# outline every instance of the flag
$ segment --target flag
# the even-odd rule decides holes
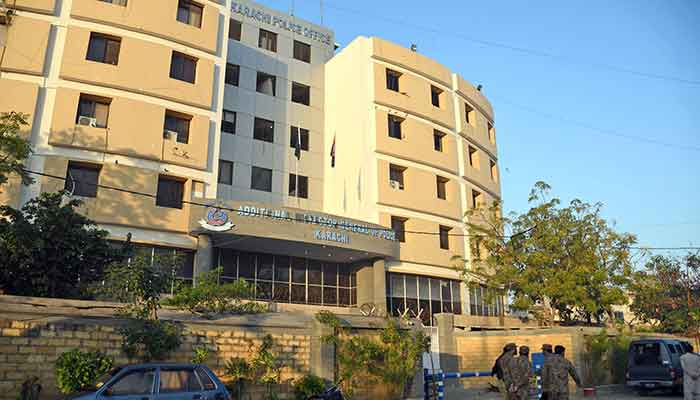
[[[301,137],[300,132],[302,131],[298,128],[296,128],[296,134],[295,149],[294,154],[298,161],[299,160],[301,156]]]
[[[333,142],[330,153],[331,159],[331,167],[333,168],[335,165],[335,157],[336,139],[334,134],[334,137]]]

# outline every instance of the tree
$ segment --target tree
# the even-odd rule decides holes
[[[196,286],[181,286],[172,297],[165,300],[164,304],[182,309],[207,318],[213,318],[215,314],[230,313],[251,313],[262,312],[266,310],[266,305],[254,302],[244,302],[243,299],[249,299],[253,297],[254,289],[252,285],[243,279],[239,279],[233,282],[219,284],[219,277],[222,267],[197,275]]]
[[[181,345],[181,335],[179,327],[170,322],[159,320],[158,311],[161,307],[160,296],[171,288],[174,272],[182,263],[181,258],[175,255],[159,257],[152,260],[139,254],[127,260],[116,262],[108,266],[105,273],[104,282],[96,287],[96,291],[100,296],[114,299],[128,304],[115,312],[116,316],[129,319],[127,323],[118,329],[123,337],[122,349],[129,358],[139,358],[145,362],[164,359]]]
[[[630,293],[633,299],[630,309],[644,322],[652,324],[658,329],[670,333],[682,333],[697,337],[700,330],[700,255],[690,253],[681,257],[673,257],[658,255],[651,257],[647,262],[643,270],[635,273],[630,286]]]
[[[467,214],[467,224],[473,247],[472,254],[484,254],[483,258],[465,262],[465,273],[479,276],[489,287],[507,292],[513,296],[512,309],[533,312],[540,319],[551,324],[556,313],[564,323],[601,321],[607,318],[612,321],[612,305],[626,304],[627,298],[624,290],[631,272],[630,246],[637,242],[634,235],[616,232],[601,215],[602,203],[590,204],[577,199],[571,201],[568,206],[562,207],[559,198],[549,198],[550,185],[537,181],[529,197],[531,208],[523,214],[512,213],[509,217],[501,216],[500,204],[496,202],[488,206],[471,210]],[[513,232],[510,237],[503,232]]]
[[[29,116],[18,112],[0,113],[0,186],[8,181],[8,175],[15,174],[20,176],[24,184],[29,184],[33,181],[29,175],[24,169],[24,162],[31,153],[31,147],[28,141],[20,136],[20,131],[22,127],[28,125],[27,120]]]
[[[403,328],[397,319],[387,318],[377,337],[358,334],[354,334],[342,324],[339,318],[329,311],[322,311],[316,314],[317,321],[334,329],[332,333],[322,337],[323,342],[334,344],[336,356],[337,380],[342,384],[344,392],[351,396],[355,387],[362,385],[370,385],[380,382],[386,385],[390,391],[391,398],[405,398],[412,382],[414,376],[420,365],[422,353],[427,350],[427,339],[421,330],[414,331]]]
[[[57,193],[44,193],[30,201],[19,210],[6,206],[0,206],[0,259],[4,265],[0,272],[0,286],[8,294],[31,296],[77,298],[85,297],[88,285],[102,276],[104,266],[114,261],[124,259],[128,246],[111,246],[107,240],[107,232],[96,227],[93,221],[75,211],[83,203],[79,200],[65,198],[62,191]]]

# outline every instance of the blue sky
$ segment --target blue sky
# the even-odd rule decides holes
[[[416,42],[419,52],[437,60],[475,84],[481,84],[494,107],[505,210],[526,211],[528,194],[535,181],[544,180],[553,187],[553,194],[566,202],[574,198],[603,203],[605,216],[617,222],[617,229],[638,234],[640,245],[659,247],[700,245],[700,15],[700,2],[693,0],[542,1],[534,2],[491,0],[487,1],[441,0],[426,2],[399,0],[325,0],[323,23],[335,31],[337,41],[344,46],[358,35],[378,36],[406,46]],[[296,15],[319,23],[319,0],[294,0]],[[260,0],[264,4],[279,10],[289,10],[293,0]],[[491,42],[553,55],[544,57],[481,42]],[[623,73],[607,66],[653,75],[662,75],[670,79],[656,79],[631,72]],[[644,138],[631,140],[620,136]]]

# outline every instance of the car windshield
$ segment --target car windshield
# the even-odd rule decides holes
[[[97,390],[103,386],[106,383],[122,369],[122,367],[116,367],[94,380],[91,384],[87,386],[87,389],[92,390]]]

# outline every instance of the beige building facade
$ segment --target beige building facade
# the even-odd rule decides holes
[[[468,82],[428,57],[380,39],[360,37],[338,52],[332,30],[252,2],[224,0],[62,0],[20,0],[1,3],[12,17],[0,26],[0,112],[16,111],[29,114],[29,126],[21,133],[30,139],[34,151],[26,167],[37,174],[35,184],[23,186],[14,178],[0,189],[0,203],[19,207],[42,192],[61,190],[84,201],[82,211],[109,233],[112,240],[124,240],[129,233],[143,254],[181,253],[185,261],[178,278],[191,283],[198,273],[221,266],[223,281],[242,278],[254,283],[259,300],[356,310],[365,303],[367,309],[422,318],[429,325],[437,312],[491,316],[503,310],[498,304],[486,304],[481,288],[465,286],[458,260],[474,258],[464,224],[464,213],[476,203],[500,199],[493,111],[487,99]]]

